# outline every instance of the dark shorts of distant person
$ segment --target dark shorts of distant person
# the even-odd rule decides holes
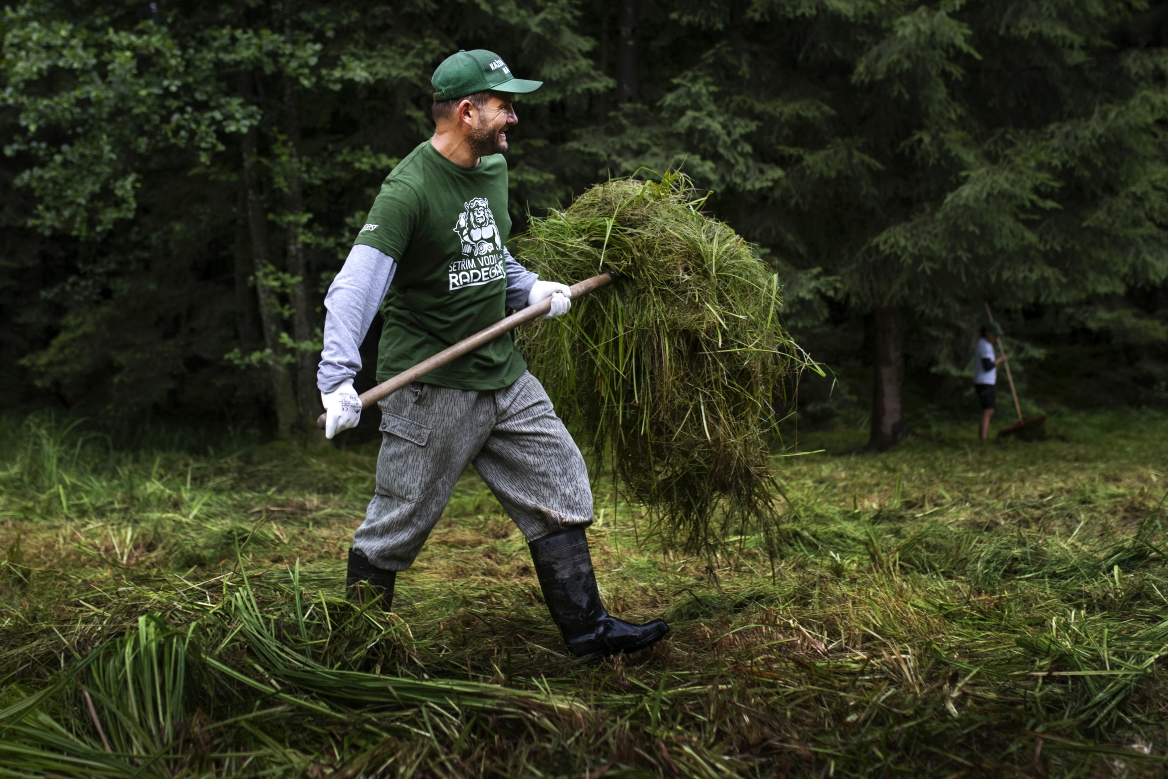
[[[986,384],[974,384],[976,394],[982,409],[987,410],[995,409],[995,389],[994,385]]]

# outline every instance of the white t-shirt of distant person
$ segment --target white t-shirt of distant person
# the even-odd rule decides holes
[[[995,385],[996,381],[996,368],[993,364],[995,357],[994,349],[991,343],[985,338],[979,338],[977,345],[977,354],[975,370],[975,384]],[[984,367],[986,358],[988,358],[990,366],[987,371]]]

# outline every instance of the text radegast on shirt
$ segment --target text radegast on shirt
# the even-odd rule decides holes
[[[383,382],[447,347],[499,321],[505,316],[506,268],[504,246],[512,224],[508,212],[507,163],[501,155],[485,156],[477,168],[463,168],[442,157],[427,140],[414,149],[387,177],[355,242],[372,246],[398,262],[384,307],[385,321],[379,347],[377,379]],[[505,335],[421,379],[425,383],[470,390],[494,390],[511,385],[527,368],[509,334]]]

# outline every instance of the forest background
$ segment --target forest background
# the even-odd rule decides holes
[[[104,2],[34,0],[3,7],[0,118],[0,409],[59,407],[116,421],[143,418],[268,429],[281,438],[312,441],[323,298],[388,171],[431,132],[429,76],[456,49],[493,49],[519,76],[545,80],[545,88],[520,100],[509,160],[513,230],[607,177],[680,167],[711,193],[708,209],[758,246],[784,283],[786,322],[810,356],[832,369],[828,379],[806,378],[800,389],[800,418],[809,425],[865,425],[880,449],[937,415],[977,412],[971,388],[973,343],[988,299],[1010,336],[1015,370],[1030,409],[1168,403],[1168,4],[1109,0],[987,0],[978,3],[853,0],[510,0],[498,3],[404,0],[391,5],[330,1]],[[376,335],[363,346],[370,367]],[[367,369],[357,388],[373,385]]]

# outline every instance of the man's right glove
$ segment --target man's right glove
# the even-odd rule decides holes
[[[326,421],[325,434],[327,439],[332,439],[337,432],[355,427],[359,423],[362,407],[361,401],[353,386],[353,380],[349,379],[339,385],[336,389],[329,393],[321,392],[321,400],[326,412]]]

